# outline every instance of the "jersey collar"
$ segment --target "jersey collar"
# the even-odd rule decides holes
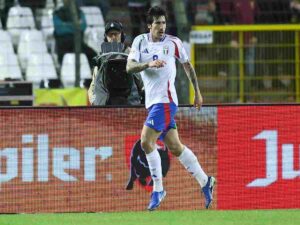
[[[148,40],[148,41],[153,42],[152,37],[149,32],[148,34],[147,32]],[[160,40],[160,42],[163,42],[165,39],[167,35],[165,34]]]

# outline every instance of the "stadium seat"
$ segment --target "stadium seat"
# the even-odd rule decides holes
[[[75,83],[75,54],[73,53],[68,53],[64,55],[61,70],[61,79],[65,87],[74,87]],[[85,54],[81,53],[80,58],[80,80],[82,83],[84,79],[91,79],[91,70],[89,65],[88,60]]]
[[[8,53],[6,54],[2,52],[0,54],[0,80],[4,80],[5,78],[22,79],[21,71],[19,65],[16,55],[13,53]]]
[[[28,60],[28,64],[26,70],[26,80],[28,81],[32,81],[34,86],[37,88],[42,80],[54,79],[58,79],[57,75],[52,57],[49,53],[45,53],[45,54],[31,54]]]
[[[48,9],[54,9],[55,7],[55,5],[54,0],[46,0],[46,3],[45,8]]]
[[[100,44],[104,41],[103,40],[105,29],[105,24],[101,10],[97,7],[95,6],[83,6],[79,8],[83,11],[85,15],[87,23],[87,28],[84,33],[84,42],[90,47],[97,52],[99,52],[100,48]]]
[[[38,30],[34,29],[30,30],[28,30],[22,31],[19,41],[19,45],[22,42],[29,42],[44,41],[42,32]]]
[[[35,24],[33,14],[31,8],[27,7],[15,6],[9,9],[7,21],[7,29],[11,35],[12,37],[13,45],[16,46],[18,45],[20,35],[23,30],[31,29],[35,29]]]
[[[54,52],[55,41],[53,33],[54,33],[53,16],[53,11],[48,9],[44,9],[41,18],[41,30],[42,32],[48,48],[49,50],[50,48],[51,52]]]
[[[124,33],[126,33],[126,39],[130,41],[134,41],[132,40],[136,37],[132,37],[132,23],[130,15],[130,11],[129,11],[128,7],[124,7],[126,8],[116,8],[112,10],[109,11],[106,18],[107,21],[118,21],[122,23],[124,25],[123,28]],[[141,25],[142,27],[142,24]]]
[[[63,0],[56,0],[56,8],[58,8],[62,6],[63,6]]]
[[[105,31],[104,27],[89,27],[85,30],[84,35],[84,42],[91,48],[97,52],[98,52],[101,50],[100,46],[101,44],[104,40],[104,35]]]
[[[105,25],[105,24],[102,13],[100,9],[101,8],[99,8],[95,6],[83,6],[79,8],[84,12],[86,19],[88,28],[89,27],[104,27]]]
[[[0,31],[0,45],[1,53],[7,53],[14,54],[14,51],[12,42],[11,37],[7,31],[1,30]]]
[[[20,40],[18,47],[18,51],[17,49],[19,60],[21,65],[21,69],[25,72],[29,55],[33,54],[34,53],[47,53],[47,49],[45,41],[44,41],[42,32],[37,30],[25,30],[27,31],[23,31]]]

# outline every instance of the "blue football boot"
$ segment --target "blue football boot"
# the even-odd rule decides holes
[[[216,181],[217,180],[213,177],[209,176],[208,179],[207,183],[202,189],[203,194],[204,192],[205,200],[205,206],[207,210],[210,206],[213,200],[213,191]]]
[[[160,206],[160,204],[165,197],[166,195],[166,191],[162,190],[164,191],[159,192],[153,191],[151,195],[151,198],[148,208],[149,211],[153,211],[154,210]]]

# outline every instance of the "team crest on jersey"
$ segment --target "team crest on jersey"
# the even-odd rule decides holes
[[[163,54],[166,55],[169,53],[169,47],[168,46],[164,46],[163,49]]]

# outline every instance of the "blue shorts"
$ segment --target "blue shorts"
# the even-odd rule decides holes
[[[157,131],[162,133],[159,137],[160,140],[163,140],[165,136],[170,129],[176,129],[176,124],[175,119],[174,119],[178,108],[176,104],[172,102],[170,103],[160,103],[152,105],[148,110],[148,115],[144,125],[149,127]]]

